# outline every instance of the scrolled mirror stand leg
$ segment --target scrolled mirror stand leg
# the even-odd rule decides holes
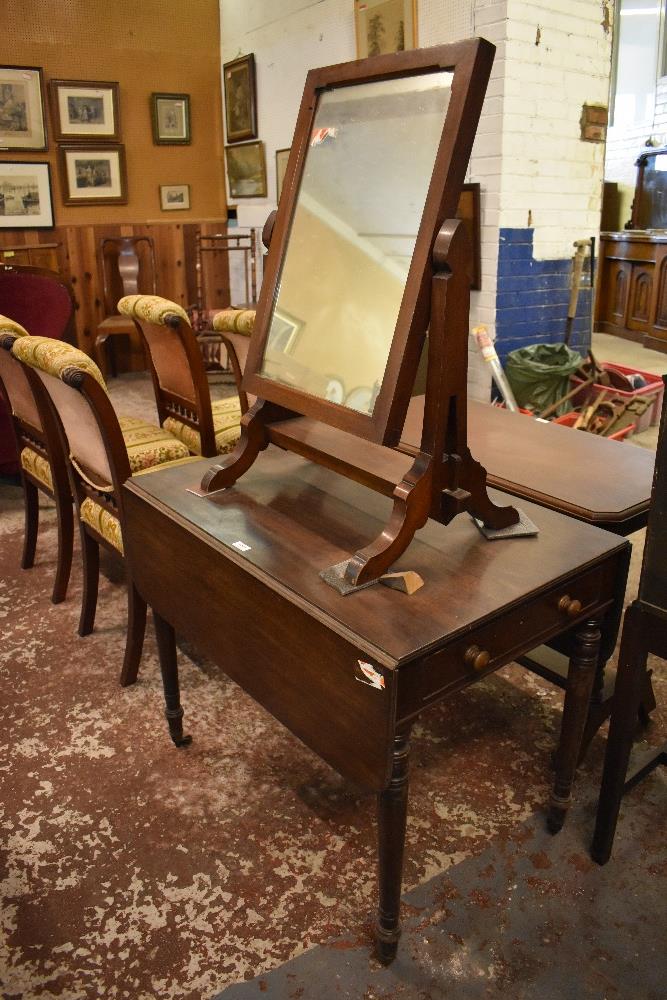
[[[201,481],[201,489],[207,494],[233,485],[253,464],[258,456],[268,445],[270,441],[267,424],[270,420],[284,418],[292,414],[259,399],[241,419],[241,436],[235,449],[221,462],[208,469]]]

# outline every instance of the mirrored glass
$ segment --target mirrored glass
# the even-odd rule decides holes
[[[332,89],[320,96],[279,282],[261,369],[262,376],[370,415],[382,383],[415,242],[450,97],[452,72],[439,72]]]

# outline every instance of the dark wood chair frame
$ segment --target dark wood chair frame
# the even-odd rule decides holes
[[[200,436],[202,457],[215,457],[217,453],[209,385],[201,352],[194,331],[176,314],[166,315],[164,326],[177,336],[185,354],[190,375],[192,379],[194,398],[188,399],[163,387],[160,380],[159,364],[151,345],[152,338],[158,339],[164,334],[161,325],[142,320],[134,320],[149,361],[160,427],[168,417],[172,417],[197,431]]]
[[[132,237],[103,237],[100,241],[99,250],[105,314],[103,320],[118,315],[117,302],[113,293],[108,273],[108,260],[112,255],[109,251],[117,249],[117,263],[119,283],[122,287],[122,295],[141,294],[157,294],[157,268],[154,241],[150,236],[134,236]],[[97,364],[104,373],[107,369],[105,347],[109,338],[121,334],[127,336],[130,330],[108,328],[100,332],[96,332],[93,345],[93,351]],[[150,265],[148,287],[140,289],[141,263],[137,249],[143,243],[146,247]],[[110,355],[112,375],[116,375],[115,359],[112,351]]]
[[[598,863],[605,864],[611,856],[622,796],[660,765],[667,764],[667,743],[643,756],[628,777],[631,750],[638,717],[642,718],[642,706],[651,674],[647,667],[649,652],[667,660],[667,576],[665,568],[667,560],[667,408],[663,402],[652,494],[639,586],[638,598],[625,611],[614,695],[612,700],[611,717],[595,830],[591,854]],[[667,376],[662,377],[667,390]]]
[[[314,70],[308,73],[278,212],[268,222],[263,236],[270,248],[242,385],[258,399],[242,419],[240,441],[233,453],[206,473],[201,484],[204,494],[231,486],[252,464],[258,455],[270,442],[326,466],[394,499],[392,514],[384,532],[347,562],[345,581],[354,587],[378,578],[405,551],[415,532],[431,517],[445,524],[466,509],[494,529],[518,523],[519,515],[513,507],[497,507],[487,495],[485,470],[471,457],[466,441],[466,394],[469,299],[472,261],[464,224],[454,219],[493,60],[494,47],[481,38],[450,45],[411,51]],[[442,70],[453,71],[451,95],[382,385],[372,415],[365,415],[263,377],[260,372],[278,286],[320,92],[325,89]],[[400,438],[427,329],[429,329],[426,397],[420,452],[409,462],[392,450]]]
[[[56,572],[51,599],[54,604],[61,603],[66,597],[71,569],[73,545],[73,521],[72,498],[67,469],[67,462],[55,421],[51,412],[45,412],[35,399],[35,403],[42,425],[39,429],[20,417],[13,411],[10,400],[10,393],[0,377],[0,393],[4,396],[12,418],[11,422],[19,456],[24,447],[30,448],[48,462],[54,489],[49,489],[45,483],[20,465],[20,475],[24,498],[25,521],[24,544],[20,568],[27,569],[34,567],[39,524],[39,490],[55,502],[57,516],[58,548]],[[8,333],[0,335],[0,349],[10,352],[16,337]],[[13,363],[19,367],[20,363],[12,358]]]
[[[144,640],[147,607],[134,585],[123,556],[116,548],[92,527],[81,520],[80,513],[84,499],[89,498],[120,520],[122,534],[124,520],[122,486],[132,475],[126,447],[116,413],[105,391],[91,375],[77,368],[73,367],[63,373],[62,381],[73,390],[78,391],[88,403],[99,429],[111,471],[112,482],[96,489],[81,474],[71,461],[67,462],[68,474],[78,516],[83,568],[83,596],[78,632],[81,637],[93,632],[97,604],[99,581],[99,547],[103,547],[125,566],[127,580],[128,610],[127,638],[120,678],[120,686],[128,686],[136,681]],[[56,407],[38,373],[27,365],[23,365],[39,408],[40,418],[49,413],[56,427],[64,454],[69,454],[70,448],[66,433]],[[94,482],[96,474],[90,473],[88,477]]]

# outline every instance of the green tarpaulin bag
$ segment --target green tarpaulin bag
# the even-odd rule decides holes
[[[581,366],[583,360],[581,354],[562,344],[536,344],[510,352],[507,356],[505,364],[505,372],[519,406],[541,412],[568,392],[570,376]],[[567,401],[559,407],[554,416],[558,416],[572,409],[571,401]]]

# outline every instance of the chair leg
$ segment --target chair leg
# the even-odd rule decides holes
[[[95,339],[93,345],[93,353],[94,359],[101,371],[105,380],[108,379],[108,335],[98,335]]]
[[[79,636],[86,636],[93,631],[97,601],[99,580],[99,545],[86,531],[82,524],[80,531],[83,563],[83,592],[81,613],[79,625]]]
[[[56,491],[55,496],[58,530],[58,554],[56,574],[51,600],[55,604],[62,602],[66,596],[71,570],[73,547],[73,534],[74,528],[73,509],[71,497],[62,494]]]
[[[136,589],[130,577],[127,584],[128,592],[128,620],[126,645],[123,665],[120,677],[120,684],[124,687],[136,682],[142,651],[145,632],[147,605]]]
[[[174,628],[154,611],[153,615],[161,669],[165,701],[165,716],[167,720],[171,739],[177,747],[185,746],[191,743],[191,736],[183,734],[182,720],[184,715],[180,700],[177,655]]]
[[[25,527],[24,542],[21,564],[21,568],[26,569],[32,568],[34,564],[39,520],[39,503],[37,487],[24,476],[22,478],[24,497]]]

